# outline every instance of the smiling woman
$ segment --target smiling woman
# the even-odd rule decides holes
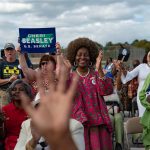
[[[101,64],[103,55],[102,51],[99,51],[98,48],[95,43],[91,40],[87,38],[78,38],[69,43],[67,50],[67,57],[70,61],[73,66],[74,64],[76,68],[75,71],[71,72],[69,81],[75,80],[74,79],[75,75],[78,74],[79,76],[79,81],[74,100],[72,112],[72,118],[77,120],[81,122],[83,124],[84,128],[85,150],[92,150],[90,149],[97,150],[95,149],[102,150],[112,150],[112,141],[111,134],[112,130],[111,123],[103,96],[111,94],[113,91],[112,80],[106,77],[104,77],[104,73],[103,73]],[[61,52],[60,47],[58,44],[57,51]],[[60,58],[60,55],[57,55],[58,59]],[[94,66],[96,66],[96,71],[95,72]],[[95,64],[96,61],[96,65]]]

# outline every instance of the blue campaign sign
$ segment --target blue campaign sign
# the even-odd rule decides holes
[[[43,53],[47,52],[51,53],[55,53],[56,49],[55,47],[56,41],[56,35],[55,28],[19,28],[19,38],[21,49],[22,52],[35,53]]]

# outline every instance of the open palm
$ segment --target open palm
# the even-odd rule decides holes
[[[78,81],[78,77],[76,76],[73,81],[69,89],[66,90],[66,82],[68,77],[66,76],[65,75],[67,70],[64,66],[60,69],[61,73],[61,77],[60,75],[57,85],[55,82],[51,82],[49,86],[48,91],[45,91],[44,87],[42,86],[41,82],[42,78],[40,73],[37,78],[40,96],[40,104],[38,108],[36,110],[27,100],[27,96],[23,94],[21,95],[22,97],[23,106],[24,108],[31,118],[39,132],[43,137],[47,138],[52,142],[54,143],[55,141],[59,140],[64,137],[66,132],[67,133],[69,129],[69,120],[71,111],[72,101],[75,94],[76,89]],[[49,75],[52,79],[54,74],[50,72]]]

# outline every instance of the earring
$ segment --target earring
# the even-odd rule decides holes
[[[93,65],[91,61],[90,60],[89,67],[93,67],[91,66]]]
[[[75,61],[74,63],[74,67],[77,67],[77,65]]]

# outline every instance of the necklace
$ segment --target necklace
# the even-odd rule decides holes
[[[81,74],[78,70],[77,68],[76,70],[77,74],[81,77],[85,77],[84,78],[88,76],[90,72],[90,69],[88,67],[88,72],[84,75]]]

